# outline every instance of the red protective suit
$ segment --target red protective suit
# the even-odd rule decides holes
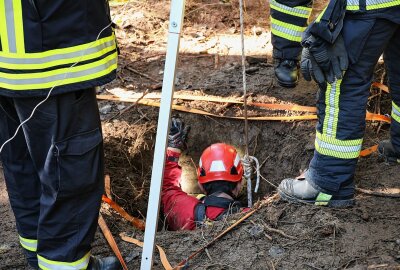
[[[170,230],[192,230],[196,229],[195,218],[195,213],[194,213],[196,205],[200,203],[198,199],[185,193],[180,187],[181,175],[182,170],[177,161],[178,161],[180,154],[174,151],[168,149],[167,152],[166,162],[164,172],[164,177],[162,189],[162,203],[165,216]],[[225,210],[224,208],[209,206],[206,210],[206,215],[208,219],[214,220]]]

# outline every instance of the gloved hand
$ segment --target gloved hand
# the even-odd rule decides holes
[[[178,149],[182,151],[186,149],[187,147],[187,137],[190,130],[190,126],[186,126],[182,119],[178,117],[173,117],[172,116],[170,129],[168,137],[168,147],[170,147]]]
[[[348,56],[342,36],[340,34],[332,45],[327,42],[311,35],[305,36],[302,42],[303,48],[301,63],[301,70],[304,78],[309,81],[313,78],[316,82],[321,84],[325,82],[332,83],[337,79],[341,79],[345,70],[348,68]]]

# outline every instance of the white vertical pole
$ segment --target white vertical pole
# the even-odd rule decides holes
[[[144,236],[144,244],[141,263],[141,270],[151,270],[153,262],[153,256],[160,204],[160,196],[164,170],[167,141],[167,137],[169,130],[169,126],[174,88],[176,65],[179,49],[180,33],[182,28],[185,4],[185,0],[171,0],[170,17],[170,21],[166,57],[161,98],[161,104],[159,112],[156,140],[153,163],[150,191],[147,211],[145,235]]]

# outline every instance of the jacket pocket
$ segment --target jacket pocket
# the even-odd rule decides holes
[[[103,165],[102,134],[98,128],[88,132],[78,134],[67,139],[54,144],[54,149],[53,153],[57,158],[57,169],[59,185],[58,193],[58,197],[70,197],[89,192],[97,188],[102,187]]]

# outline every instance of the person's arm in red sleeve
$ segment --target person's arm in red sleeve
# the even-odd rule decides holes
[[[180,188],[181,174],[182,170],[178,163],[180,154],[180,150],[178,149],[168,147],[167,152],[162,189],[162,193],[161,197],[164,213],[170,230],[193,230],[196,228],[194,220],[194,210],[199,201],[195,198],[182,191],[181,186]]]

